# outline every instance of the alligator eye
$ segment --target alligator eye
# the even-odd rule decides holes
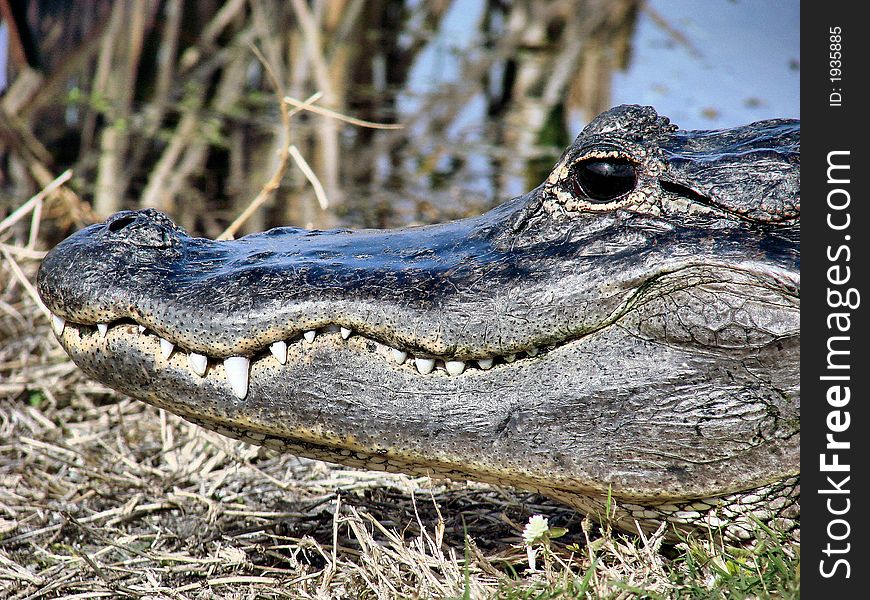
[[[611,202],[635,188],[637,178],[634,165],[626,159],[590,159],[579,162],[574,166],[573,171],[575,186],[580,188],[580,192],[591,200],[599,202]]]

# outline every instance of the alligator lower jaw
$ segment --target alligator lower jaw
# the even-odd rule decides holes
[[[452,457],[425,456],[393,447],[388,451],[357,440],[353,434],[337,434],[315,420],[290,427],[273,419],[259,418],[250,406],[263,403],[265,394],[256,388],[240,397],[226,359],[207,359],[203,369],[190,365],[190,353],[166,345],[165,340],[134,323],[119,321],[107,327],[76,324],[53,317],[52,326],[62,346],[83,371],[119,391],[179,415],[191,422],[232,438],[280,451],[354,467],[459,480],[471,479],[492,484],[514,486],[547,495],[576,495],[583,485],[571,490],[548,485],[541,479],[489,464],[477,464],[472,455],[459,462]],[[303,337],[287,345],[279,360],[271,350],[264,350],[252,357],[245,378],[251,377],[252,382],[291,378],[294,366],[317,365],[319,358],[345,351],[379,364],[381,368],[420,380],[451,380],[459,378],[459,373],[450,373],[449,362],[438,358],[434,369],[420,369],[419,359],[397,360],[392,349],[359,334],[348,334],[337,327],[323,330],[309,340]],[[483,363],[485,367],[471,366],[460,375],[464,378],[498,376],[499,369],[509,366],[524,367],[534,357],[545,356],[536,350]],[[216,388],[224,394],[231,389],[236,400],[213,402]],[[196,397],[198,392],[211,399],[199,403]],[[323,378],[332,377],[325,368]],[[588,488],[589,494],[602,491]]]
[[[799,490],[799,479],[796,473],[777,481],[757,480],[743,488],[706,486],[692,491],[657,487],[626,489],[614,488],[611,502],[608,486],[593,478],[562,474],[551,464],[537,467],[503,454],[503,461],[479,458],[480,441],[464,441],[461,448],[435,444],[427,450],[403,446],[406,440],[381,433],[364,439],[379,423],[377,402],[366,403],[366,417],[352,413],[352,405],[329,402],[329,379],[335,380],[334,371],[349,356],[356,356],[355,369],[378,365],[406,382],[418,381],[421,387],[464,384],[467,391],[484,382],[509,378],[512,372],[545,369],[548,361],[585,343],[585,337],[552,348],[536,357],[522,356],[513,365],[496,360],[490,369],[470,368],[459,377],[439,368],[423,377],[407,359],[402,365],[391,361],[390,353],[362,335],[343,336],[341,331],[320,333],[311,343],[304,339],[288,345],[286,363],[282,364],[266,349],[251,361],[251,393],[243,400],[229,393],[223,361],[208,361],[205,376],[193,374],[186,353],[176,348],[165,357],[158,336],[140,331],[135,323],[120,322],[106,328],[55,321],[59,339],[75,362],[88,374],[129,395],[178,414],[196,424],[243,441],[281,451],[355,467],[506,485],[541,493],[601,519],[608,515],[616,526],[631,531],[652,531],[665,521],[675,541],[675,531],[690,532],[701,526],[717,529],[725,538],[737,541],[751,537],[757,515],[770,513],[781,528],[792,530],[797,524]],[[264,382],[296,377],[303,368],[309,377],[291,384],[301,399],[279,397],[274,391],[264,393]],[[400,390],[388,409],[394,419],[402,416]],[[331,418],[346,419],[349,425],[344,431],[323,424]],[[431,410],[438,408],[440,395],[433,392]],[[404,412],[412,422],[414,408]],[[412,427],[404,432],[419,436]],[[535,461],[549,457],[535,454]],[[514,456],[523,454],[516,446]],[[316,389],[321,382],[327,390]]]
[[[243,399],[247,396],[250,369],[253,362],[267,360],[283,365],[294,357],[301,359],[304,355],[306,348],[313,344],[318,335],[340,336],[342,341],[363,345],[366,351],[393,366],[399,366],[422,375],[440,375],[458,376],[467,372],[487,371],[497,366],[535,357],[552,346],[528,348],[524,351],[497,356],[484,357],[472,360],[460,360],[427,356],[416,356],[409,352],[392,347],[337,325],[332,325],[316,330],[310,330],[285,340],[275,342],[251,356],[237,356],[222,358],[212,357],[183,349],[153,333],[144,326],[125,320],[94,325],[88,325],[69,322],[57,315],[52,315],[51,323],[55,333],[62,342],[64,333],[68,327],[75,328],[79,333],[79,337],[93,336],[106,337],[110,330],[119,331],[124,335],[154,337],[159,343],[160,353],[166,361],[173,356],[184,356],[190,371],[203,378],[218,365],[222,365],[222,373],[236,398]],[[63,344],[71,354],[76,348]]]

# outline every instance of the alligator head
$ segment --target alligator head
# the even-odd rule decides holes
[[[74,234],[46,255],[37,283],[62,346],[86,373],[116,389],[229,436],[302,455],[359,467],[495,482],[541,492],[595,515],[612,499],[617,524],[633,530],[668,521],[684,531],[706,524],[732,538],[746,538],[755,518],[796,530],[799,513],[799,121],[772,120],[720,131],[682,131],[647,107],[621,106],[599,116],[575,139],[543,185],[478,217],[437,225],[380,231],[276,229],[225,243],[191,237],[156,210],[126,211]]]

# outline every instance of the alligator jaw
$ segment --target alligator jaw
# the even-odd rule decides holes
[[[227,389],[223,363],[211,360],[204,378],[192,373],[185,351],[176,350],[166,359],[157,337],[130,323],[111,326],[104,337],[95,327],[68,323],[59,338],[83,371],[120,390],[228,436],[304,456],[359,467],[509,485],[549,495],[594,515],[605,515],[604,499],[610,494],[631,510],[618,513],[620,523],[631,530],[637,517],[648,530],[664,517],[679,527],[725,523],[724,510],[749,512],[759,507],[736,500],[752,488],[752,497],[793,505],[799,489],[795,473],[781,480],[781,465],[791,463],[798,452],[799,437],[782,431],[777,419],[786,413],[781,399],[770,397],[733,397],[715,392],[718,383],[700,380],[678,361],[693,359],[672,349],[663,356],[654,343],[626,354],[617,369],[595,359],[625,345],[628,335],[618,328],[610,328],[537,355],[452,377],[442,369],[423,377],[410,365],[388,361],[372,341],[354,334],[345,341],[340,332],[325,332],[312,342],[290,343],[285,364],[265,352],[251,362],[249,391],[241,401]],[[650,360],[674,365],[658,383],[636,380]],[[559,367],[566,360],[589,365],[580,385]],[[565,393],[538,403],[520,403],[519,399],[546,389],[566,389]],[[677,383],[675,397],[662,406],[654,386]],[[692,394],[709,394],[704,411],[687,408]],[[729,530],[730,537],[740,538],[749,530],[745,525]],[[723,435],[709,448],[699,446],[699,430],[706,442]],[[596,389],[595,379],[607,378],[607,390]],[[735,438],[731,426],[742,422],[743,433]],[[664,438],[661,420],[670,421]],[[500,393],[479,395],[492,388]]]

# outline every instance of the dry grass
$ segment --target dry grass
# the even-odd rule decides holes
[[[41,253],[27,246],[30,229],[20,224],[3,233],[0,290],[0,598],[344,598],[761,597],[797,594],[796,549],[768,542],[759,551],[736,552],[699,541],[663,547],[661,537],[626,536],[592,524],[570,510],[533,495],[471,483],[463,484],[353,470],[293,457],[232,441],[114,392],[85,378],[62,352],[25,282],[33,282]],[[530,515],[543,514],[569,534],[539,549],[536,569],[531,571],[520,534]]]

